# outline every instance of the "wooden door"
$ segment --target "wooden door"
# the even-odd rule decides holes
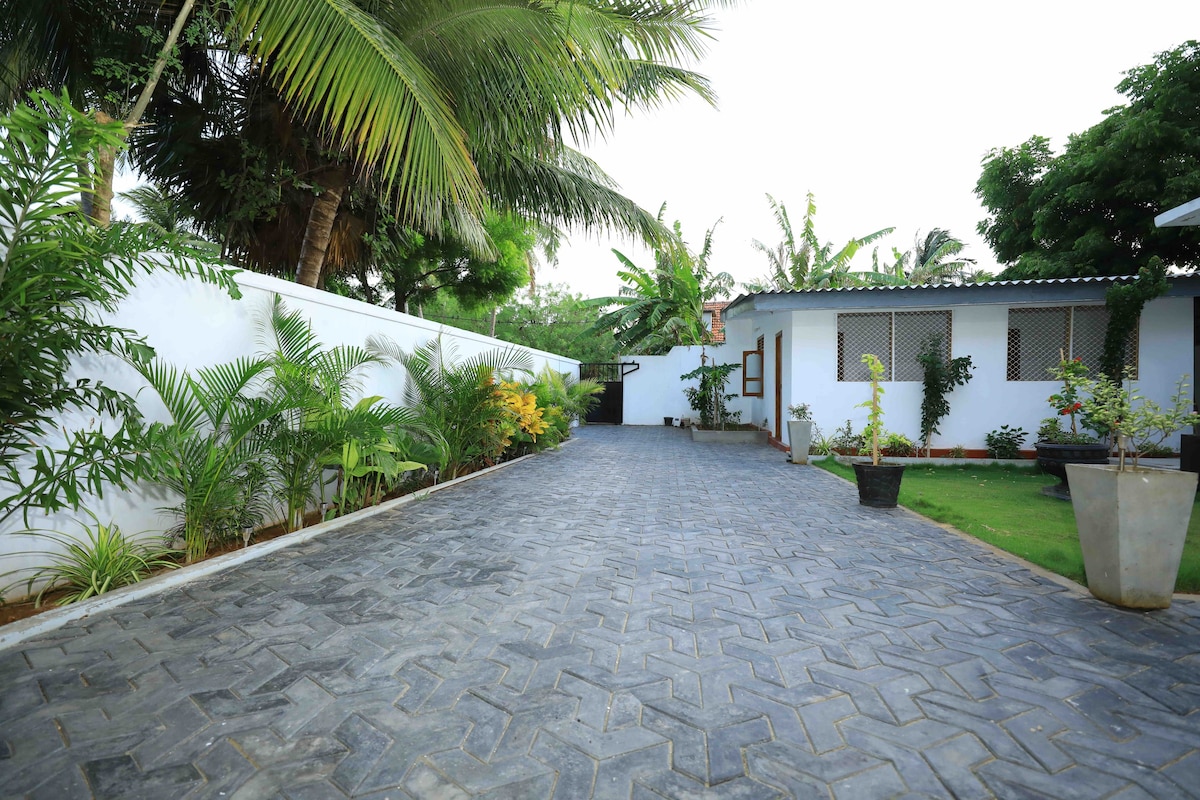
[[[775,337],[775,365],[774,388],[775,403],[774,436],[776,440],[782,441],[782,422],[783,418],[782,399],[782,392],[783,384],[782,380],[783,364],[783,335],[780,331]]]

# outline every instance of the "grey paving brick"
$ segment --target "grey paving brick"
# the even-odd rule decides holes
[[[601,798],[627,800],[845,797],[1158,798],[1200,794],[1200,605],[1188,599],[1149,615],[1119,611],[1030,572],[1018,563],[901,510],[882,512],[858,507],[853,487],[821,470],[788,465],[770,448],[696,446],[678,429],[588,427],[571,445],[177,590],[92,616],[0,654],[0,793],[18,797],[120,797]]]

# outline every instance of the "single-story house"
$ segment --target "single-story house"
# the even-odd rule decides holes
[[[815,422],[826,435],[850,421],[856,433],[865,427],[868,372],[860,360],[863,353],[877,354],[885,365],[884,427],[918,441],[923,372],[915,357],[932,333],[942,336],[951,357],[970,356],[974,368],[972,380],[949,395],[951,411],[931,443],[935,452],[957,446],[982,451],[986,434],[1005,425],[1025,429],[1029,449],[1041,420],[1055,414],[1047,399],[1059,386],[1048,372],[1065,355],[1098,366],[1108,317],[1104,302],[1106,290],[1121,278],[1094,277],[990,282],[976,284],[846,288],[748,294],[737,298],[723,311],[725,345],[709,349],[718,362],[740,361],[744,368],[733,377],[742,396],[733,403],[746,420],[767,427],[774,438],[786,445],[787,406],[808,402]],[[1182,375],[1197,375],[1200,276],[1171,277],[1170,293],[1146,305],[1129,356],[1142,394],[1163,404],[1169,402]],[[1178,436],[1166,443],[1178,448]]]

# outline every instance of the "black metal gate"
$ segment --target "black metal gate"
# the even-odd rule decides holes
[[[637,363],[580,363],[580,378],[593,380],[602,384],[605,390],[599,397],[599,404],[589,412],[585,418],[586,423],[613,424],[623,424],[623,380],[624,376],[640,368]]]

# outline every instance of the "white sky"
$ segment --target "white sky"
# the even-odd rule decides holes
[[[766,273],[766,258],[750,248],[752,238],[773,246],[780,238],[764,194],[785,202],[795,228],[801,225],[806,192],[816,194],[816,234],[839,247],[851,238],[894,225],[896,232],[881,242],[880,254],[911,248],[916,231],[942,226],[969,245],[964,254],[997,272],[993,255],[974,228],[985,215],[973,192],[983,156],[992,148],[1018,145],[1036,133],[1050,137],[1057,151],[1070,133],[1085,131],[1123,98],[1113,89],[1126,71],[1200,34],[1180,21],[1200,21],[1196,0],[1138,3],[1011,0],[996,4],[964,2],[799,2],[795,0],[747,0],[732,10],[716,10],[716,40],[698,71],[710,78],[719,97],[718,110],[692,98],[621,120],[612,137],[584,148],[620,185],[623,193],[653,213],[666,200],[668,221],[681,220],[685,239],[696,248],[719,218],[711,266],[744,281]],[[587,297],[617,294],[615,246],[641,267],[653,267],[652,257],[633,241],[578,235],[560,249],[558,267],[539,269],[538,282],[564,283]],[[855,257],[857,269],[870,267],[869,249]]]

